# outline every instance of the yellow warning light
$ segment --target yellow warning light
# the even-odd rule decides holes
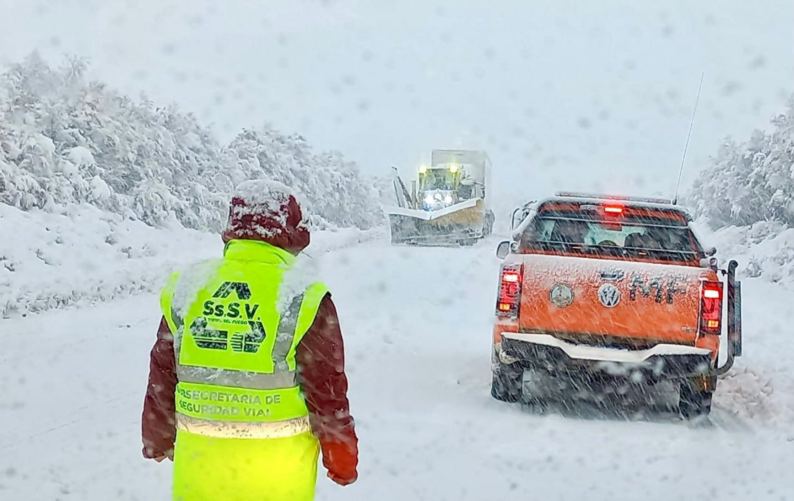
[[[425,174],[426,173],[428,169],[426,165],[421,165],[419,169],[419,173],[421,174]]]
[[[459,168],[459,165],[457,164],[451,164],[449,167],[449,169],[451,173],[455,173],[458,172]]]

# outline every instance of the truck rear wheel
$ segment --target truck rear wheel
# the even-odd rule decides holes
[[[508,365],[500,363],[493,370],[493,376],[491,390],[492,397],[498,400],[506,402],[516,402],[520,400],[522,396],[523,372],[523,368],[516,364]]]
[[[684,419],[691,420],[701,417],[705,417],[710,414],[712,401],[713,391],[704,390],[693,386],[689,381],[681,384],[679,403],[679,412]]]

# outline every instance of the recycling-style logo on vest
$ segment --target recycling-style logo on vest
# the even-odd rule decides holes
[[[247,302],[252,296],[249,284],[242,282],[225,282],[220,285],[211,298],[204,302],[201,316],[194,319],[190,326],[190,331],[198,348],[217,350],[227,350],[231,348],[232,352],[247,353],[256,353],[267,335],[264,326],[257,316],[259,305]],[[245,332],[232,332],[230,337],[230,330],[224,330],[211,327],[211,325],[226,324],[241,326],[247,324],[249,331]],[[234,295],[237,300],[226,301]]]
[[[214,298],[227,298],[234,292],[240,300],[247,300],[251,298],[251,292],[248,284],[241,282],[224,282],[213,295]]]

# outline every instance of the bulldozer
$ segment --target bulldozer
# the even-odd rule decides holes
[[[412,181],[410,190],[402,180],[397,169],[393,168],[393,183],[396,206],[386,209],[390,222],[392,244],[425,245],[471,245],[492,233],[495,217],[489,206],[488,190],[490,169],[490,161],[486,153],[479,151],[457,150],[432,150],[430,165],[423,165],[418,169],[417,178]]]

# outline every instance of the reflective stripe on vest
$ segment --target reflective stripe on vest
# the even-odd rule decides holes
[[[162,311],[174,335],[177,372],[176,412],[179,429],[204,435],[261,438],[288,436],[309,430],[308,410],[297,383],[296,350],[300,341],[313,322],[320,303],[327,292],[325,285],[316,283],[293,297],[285,311],[276,309],[284,276],[295,258],[282,250],[259,242],[233,241],[227,247],[226,259],[197,265],[182,276],[173,275],[161,297]],[[197,289],[186,293],[188,286]]]
[[[221,438],[269,439],[290,437],[303,433],[311,432],[311,426],[308,416],[283,421],[254,423],[244,422],[225,422],[205,420],[177,414],[176,419],[176,429],[191,433],[210,437]]]

